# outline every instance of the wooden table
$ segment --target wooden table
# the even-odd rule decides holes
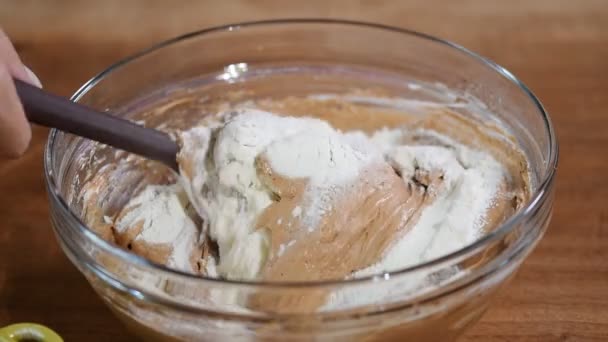
[[[91,1],[0,0],[0,23],[12,38],[24,61],[39,75],[47,89],[68,96],[82,83],[111,63],[153,42],[198,28],[237,21],[284,17],[337,17],[372,21],[410,28],[452,40],[486,56],[511,70],[536,92],[552,116],[560,139],[561,152],[554,217],[547,234],[512,282],[479,324],[467,333],[462,341],[608,341],[608,2],[601,0],[488,1],[484,0],[440,1],[348,1],[344,0],[294,1],[128,1],[117,0]],[[16,161],[0,161],[0,327],[10,322],[35,321],[54,328],[69,341],[130,341],[123,328],[91,290],[85,280],[63,255],[51,231],[42,174],[42,152],[47,133],[45,129],[35,128],[32,145],[26,156]]]

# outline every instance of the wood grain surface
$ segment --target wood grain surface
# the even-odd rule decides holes
[[[204,27],[238,21],[286,17],[330,17],[366,20],[414,29],[454,41],[490,58],[514,72],[540,97],[553,118],[561,144],[561,152],[554,217],[546,235],[515,278],[480,322],[463,337],[461,341],[608,341],[608,0],[586,0],[489,1],[483,0],[438,1],[338,0],[276,1],[115,0],[95,1],[60,0],[0,0],[0,24],[13,40],[24,61],[39,75],[48,90],[69,96],[85,81],[111,63],[159,40]],[[13,322],[32,321],[50,326],[70,341],[128,341],[132,339],[91,290],[85,280],[63,255],[51,231],[42,174],[42,153],[47,131],[36,126],[30,151],[20,160],[0,162],[0,326]]]

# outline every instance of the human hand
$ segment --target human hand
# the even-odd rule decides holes
[[[9,39],[0,27],[0,157],[16,158],[23,154],[27,148],[31,139],[31,129],[24,113],[23,107],[19,99],[14,85],[13,78],[17,78],[36,86],[41,87],[40,82],[33,72],[23,65],[18,55]]]

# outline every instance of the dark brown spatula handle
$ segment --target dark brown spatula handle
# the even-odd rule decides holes
[[[19,80],[14,80],[17,92],[22,102],[29,121],[41,125],[54,128],[93,140],[149,158],[160,161],[177,170],[176,154],[180,150],[176,143],[166,134],[157,130],[143,127],[126,120],[100,112],[58,96],[48,93],[38,88]]]

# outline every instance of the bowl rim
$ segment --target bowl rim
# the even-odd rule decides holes
[[[446,255],[415,265],[394,271],[375,274],[368,276],[349,279],[299,282],[288,281],[274,282],[220,279],[191,274],[154,263],[142,257],[124,250],[105,240],[91,230],[87,226],[69,206],[58,190],[52,166],[54,164],[52,152],[59,130],[51,129],[45,148],[44,157],[44,176],[50,198],[57,203],[70,219],[74,221],[79,233],[83,235],[98,247],[124,261],[182,278],[204,282],[256,287],[291,288],[307,288],[365,283],[381,280],[388,280],[428,268],[468,255],[501,238],[510,232],[515,226],[535,213],[549,195],[557,168],[559,151],[557,139],[551,119],[541,103],[528,87],[505,68],[455,43],[412,30],[376,23],[337,19],[293,18],[253,21],[223,25],[190,32],[155,44],[115,63],[90,79],[75,92],[70,99],[76,102],[107,76],[129,63],[161,49],[186,40],[208,34],[243,30],[248,28],[264,26],[299,25],[332,25],[356,27],[398,33],[439,44],[462,53],[473,60],[487,67],[514,84],[530,99],[543,119],[548,137],[547,171],[525,206],[515,215],[510,217],[493,231],[480,238],[473,243]]]

